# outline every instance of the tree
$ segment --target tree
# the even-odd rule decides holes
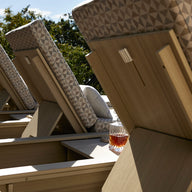
[[[102,89],[96,78],[93,73],[87,61],[86,60],[85,55],[90,52],[89,48],[86,43],[78,29],[73,19],[72,18],[71,14],[68,14],[69,18],[67,20],[61,19],[57,22],[44,18],[40,15],[34,12],[29,10],[29,6],[25,7],[21,11],[14,15],[12,11],[9,7],[5,11],[5,15],[0,23],[0,42],[10,57],[13,58],[14,56],[9,44],[6,40],[5,35],[7,32],[32,21],[36,19],[42,19],[47,29],[66,60],[78,80],[79,84],[88,84],[94,86],[98,91],[102,92]]]

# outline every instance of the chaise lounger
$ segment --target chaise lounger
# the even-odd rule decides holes
[[[92,160],[81,160],[65,162],[18,167],[11,167],[0,170],[0,189],[3,191],[42,191],[67,192],[80,190],[86,192],[94,191],[155,191],[159,192],[164,191],[191,191],[191,163],[192,159],[191,152],[191,140],[184,137],[190,137],[190,132],[187,128],[187,133],[180,136],[173,136],[173,131],[169,133],[150,129],[137,127],[134,123],[129,123],[130,127],[125,123],[130,119],[131,112],[127,110],[128,102],[122,103],[125,105],[120,105],[123,98],[125,102],[128,95],[122,95],[121,85],[123,85],[122,89],[126,90],[128,81],[122,73],[125,83],[114,88],[110,83],[113,78],[108,81],[108,75],[102,84],[106,85],[106,81],[111,86],[109,90],[105,85],[104,90],[110,93],[110,100],[116,109],[118,109],[118,113],[131,134],[130,139],[111,172],[104,185],[102,190],[101,189],[102,184],[112,166],[110,162],[105,162],[104,158],[108,158],[113,162],[114,158],[108,154],[102,155],[97,160],[97,164],[93,164]],[[2,147],[5,153],[8,148],[13,150],[12,155],[17,154],[18,156],[19,149],[30,152],[26,162],[21,152],[20,158],[21,164],[30,162],[35,159],[37,164],[44,161],[48,163],[49,159],[56,161],[63,157],[63,150],[70,157],[78,156],[71,151],[69,152],[69,146],[80,146],[81,152],[85,155],[86,150],[92,154],[93,148],[100,149],[101,145],[94,145],[84,138],[82,142],[76,133],[76,141],[62,141],[57,137],[57,143],[53,137],[49,139],[55,147],[51,147],[47,139],[39,140],[41,146],[35,142],[38,138],[21,139],[14,141],[14,146],[3,142]],[[92,12],[92,4],[94,8],[96,3],[101,3],[102,9],[98,9],[98,4],[96,8],[97,12],[93,11],[95,17],[99,10],[104,12],[116,9],[117,2],[125,10],[127,1],[117,1],[105,0],[101,1],[97,0],[76,9],[76,11],[87,8],[86,13]],[[96,50],[97,54],[89,54],[88,59],[93,66],[93,55],[96,60],[94,63],[94,70],[98,72],[98,65],[103,64],[101,68],[100,73],[96,73],[100,80],[102,71],[107,72],[110,68],[105,69],[105,64],[102,58],[99,62],[97,55],[99,50]],[[114,60],[113,55],[118,56],[110,51],[109,57],[113,56],[110,61],[113,67],[114,63],[121,64],[120,69],[127,60],[127,49],[129,51],[127,43],[119,50],[123,49],[126,57],[125,62],[119,53],[118,60]],[[172,85],[168,90],[168,94],[171,94],[173,88],[179,88],[171,83],[173,78],[165,78],[165,84]],[[179,50],[179,54],[183,59],[183,54],[179,46],[174,47],[176,44],[172,43],[171,48],[175,50]],[[14,163],[15,166],[20,163],[12,160],[10,164]],[[34,140],[34,146],[30,147],[31,143],[29,140]],[[169,43],[174,41],[172,34],[171,35]],[[143,82],[139,78],[139,83],[143,86]],[[180,104],[179,100],[174,100],[176,104]],[[174,60],[176,67],[179,60]],[[162,63],[162,52],[160,52],[160,58]],[[161,96],[165,94],[160,88]],[[175,99],[176,95],[174,93],[171,98]],[[119,82],[119,77],[113,79]],[[154,65],[160,61],[156,59]],[[149,70],[153,65],[145,68]],[[173,58],[168,61],[172,64]],[[182,88],[185,81],[180,84]],[[62,149],[61,144],[67,148]],[[159,35],[156,41],[160,40]],[[106,62],[110,59],[107,56]],[[140,1],[135,1],[132,3],[137,3]],[[4,159],[8,156],[3,155]],[[106,4],[110,6],[105,8]],[[135,60],[136,57],[130,57]],[[188,82],[186,87],[190,86]],[[39,154],[37,157],[33,154]],[[112,99],[116,96],[116,100]],[[14,147],[18,144],[18,148]],[[5,162],[3,158],[0,159]],[[112,13],[118,12],[117,10]],[[112,19],[115,17],[109,17]],[[26,144],[30,142],[30,145]]]
[[[27,110],[34,109],[36,105],[36,104],[26,85],[16,69],[14,65],[5,51],[1,45],[0,46],[0,65],[1,79],[0,83],[2,88],[1,89],[1,94],[3,94],[6,96],[5,99],[7,103],[9,99],[12,98],[15,103],[15,104],[19,110]],[[0,107],[1,107],[1,111],[2,110],[5,103],[2,103]],[[3,95],[1,95],[1,100],[3,97]]]
[[[76,133],[80,133],[90,131],[94,131],[99,132],[108,131],[110,123],[114,121],[107,106],[103,106],[104,102],[100,104],[101,108],[104,109],[104,116],[97,116],[97,115],[87,98],[82,91],[74,75],[58,49],[49,34],[41,20],[36,20],[26,25],[9,32],[6,35],[7,40],[9,41],[16,57],[14,63],[28,86],[32,94],[39,104],[39,107],[28,127],[26,129],[22,137],[50,135],[52,132],[56,124],[59,120],[62,114],[64,115],[66,121],[66,125],[72,128]],[[90,87],[83,87],[84,91]],[[96,94],[98,99],[100,100],[97,92]]]
[[[192,57],[192,29],[191,14],[192,6],[191,1],[163,0],[140,0],[136,1],[126,0],[92,0],[85,2],[73,9],[72,15],[74,19],[90,48],[91,52],[87,57],[88,61],[124,125],[130,133],[130,140],[113,168],[102,189],[103,192],[114,191],[122,191],[165,192],[172,191],[176,192],[184,191],[188,192],[192,191],[192,175],[191,171],[192,167],[192,141],[192,73],[191,69]]]

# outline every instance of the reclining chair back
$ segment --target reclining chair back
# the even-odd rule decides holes
[[[73,9],[73,17],[88,44],[92,51],[87,58],[101,84],[126,128],[131,132],[134,127],[143,127],[185,138],[192,138],[192,73],[190,67],[192,59],[192,32],[191,23],[189,18],[191,7],[189,1],[161,1],[157,0],[153,1],[143,0],[136,1],[112,0],[108,0],[102,1],[98,0],[94,0]],[[169,45],[177,64],[173,64],[170,69],[164,65],[161,50]],[[181,92],[186,92],[182,96]],[[178,76],[176,80],[174,76]],[[163,54],[163,57],[168,57]],[[177,74],[172,71],[177,71]],[[179,82],[175,84],[174,81]]]
[[[10,96],[14,101],[19,110],[30,109],[34,109],[36,105],[36,103],[31,94],[27,86],[18,72],[14,65],[5,51],[1,45],[0,46],[0,83],[4,91],[2,90],[3,91],[6,96],[6,98]],[[8,100],[6,99],[5,101],[7,102]],[[5,93],[6,92],[8,94],[5,94]]]
[[[51,37],[44,25],[42,21],[36,20],[26,25],[16,29],[6,34],[6,37],[10,43],[13,49],[16,56],[14,63],[22,76],[25,80],[30,90],[34,96],[36,100],[40,103],[43,101],[45,101],[57,103],[64,113],[64,114],[76,132],[85,132],[88,130],[85,128],[92,128],[95,124],[100,127],[110,123],[113,119],[99,119],[96,115],[84,94],[83,93],[74,75],[57,47]]]
[[[192,141],[192,72],[190,68],[192,61],[192,27],[191,16],[192,6],[191,1],[185,0],[181,1],[177,0],[90,0],[75,8],[72,13],[76,23],[92,51],[87,58],[103,88],[126,128],[130,133],[130,138],[118,160],[114,166],[102,188],[102,192],[115,191],[128,192],[126,191],[145,192],[192,191],[191,176],[192,162]]]

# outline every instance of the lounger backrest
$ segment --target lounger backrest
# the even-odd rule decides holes
[[[131,134],[130,138],[122,153],[110,173],[101,191],[103,192],[114,191],[141,191],[145,192],[150,191],[186,191],[191,191],[192,187],[191,182],[191,174],[189,170],[191,163],[188,155],[191,148],[191,143],[185,139],[180,139],[183,137],[192,140],[192,72],[185,57],[192,63],[191,43],[192,31],[191,13],[192,9],[191,1],[187,0],[88,0],[73,10],[73,17],[83,35],[92,51],[87,57],[89,62],[102,86],[119,115],[122,121]],[[164,175],[164,181],[159,182],[159,176]],[[187,175],[182,183],[182,174]],[[154,164],[156,158],[158,166]],[[186,153],[186,158],[182,154]],[[179,162],[180,157],[183,159]],[[179,138],[171,135],[179,136]],[[183,168],[178,168],[179,165]],[[186,68],[187,73],[184,72]],[[148,122],[146,125],[144,121]],[[179,46],[182,45],[183,49]]]
[[[6,81],[0,83],[4,85],[4,87],[13,99],[14,100],[16,94],[17,99],[15,100],[15,104],[21,109],[33,109],[36,105],[36,103],[31,94],[28,88],[20,75],[14,65],[5,51],[1,45],[0,46],[0,69],[2,74],[1,78],[7,78],[5,79],[9,81],[9,84],[5,82],[8,82]],[[18,100],[20,101],[18,105],[18,101]],[[13,95],[14,92],[14,97]]]
[[[141,0],[137,1],[127,0],[94,0],[87,1],[74,9],[72,13],[76,23],[92,51],[87,57],[87,59],[101,84],[126,128],[131,132],[137,127],[142,127],[190,139],[192,138],[192,112],[191,108],[192,104],[192,72],[189,66],[192,61],[192,43],[191,2],[187,1],[167,0]]]
[[[93,0],[88,3],[87,4],[87,0],[84,5],[77,6],[73,11],[73,17],[84,37],[88,41],[99,39],[107,38],[117,36],[147,32],[156,31],[168,29],[174,29],[177,36],[187,58],[192,68],[192,23],[191,19],[192,9],[191,1],[185,0],[181,1],[175,0],[141,0],[137,1],[127,0]]]
[[[50,68],[60,85],[62,90],[67,97],[72,106],[80,119],[83,125],[88,128],[94,125],[97,119],[96,115],[83,94],[75,77],[59,50],[52,39],[49,33],[45,27],[42,21],[38,20],[30,23],[6,34],[6,36],[12,47],[15,52],[19,51],[39,48],[40,51]]]

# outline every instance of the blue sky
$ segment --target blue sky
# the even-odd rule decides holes
[[[74,7],[83,2],[85,0],[0,0],[0,16],[4,15],[3,14],[4,9],[10,7],[13,12],[16,13],[28,5],[30,5],[30,9],[38,13],[40,13],[47,18],[49,18],[56,21],[64,15],[62,14],[69,13],[70,13]]]

